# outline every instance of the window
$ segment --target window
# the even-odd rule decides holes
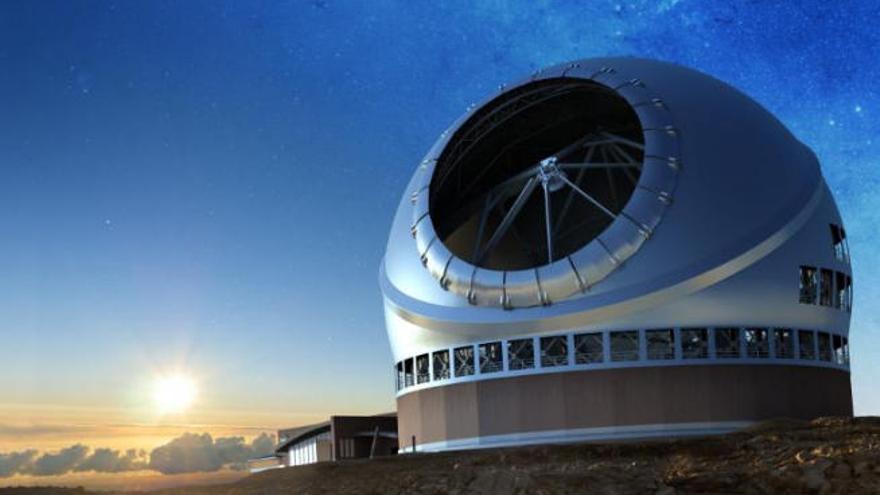
[[[740,337],[738,328],[715,328],[715,343],[716,357],[721,358],[740,358]]]
[[[850,276],[847,276],[846,279],[847,292],[846,296],[847,300],[846,308],[847,311],[851,311],[853,302],[853,291],[852,280]]]
[[[769,357],[769,343],[767,329],[759,328],[747,328],[745,331],[746,353],[747,357],[754,358],[765,358]]]
[[[836,282],[835,289],[834,307],[846,311],[851,311],[851,278],[845,274],[840,272],[835,272],[835,276]]]
[[[617,332],[611,332],[610,336],[611,358],[612,361],[634,361],[639,359],[639,331],[619,331]]]
[[[503,362],[501,342],[483,343],[479,345],[480,367],[480,373],[491,373],[501,371],[503,366]]]
[[[404,361],[405,386],[408,387],[414,385],[414,380],[413,359],[411,358]]]
[[[450,365],[449,352],[447,349],[442,351],[437,351],[433,353],[433,379],[436,380],[450,379]]]
[[[845,336],[843,339],[844,359],[844,364],[849,365],[850,363],[850,356],[848,344],[848,340]]]
[[[593,333],[579,334],[574,336],[575,357],[575,364],[581,364],[600,363],[604,361],[603,333]]]
[[[818,304],[828,307],[832,307],[846,311],[851,311],[852,303],[852,279],[846,273],[838,272],[825,268],[819,269],[809,266],[801,266],[799,281],[799,302],[806,304]]]
[[[817,300],[817,292],[818,284],[817,271],[816,267],[808,266],[800,266],[799,271],[799,302],[805,304],[816,304]]]
[[[568,344],[566,336],[553,336],[549,337],[543,337],[540,339],[541,361],[541,366],[546,367],[563,366],[568,364]]]
[[[778,328],[774,330],[775,358],[790,359],[794,358],[794,337],[791,329],[786,329]]]
[[[830,224],[834,256],[837,260],[848,263],[849,259],[848,244],[845,231],[841,226]]]
[[[515,370],[533,368],[535,361],[533,339],[523,339],[511,340],[507,342],[508,350],[509,370]],[[481,372],[483,372],[483,366],[481,363]],[[481,347],[481,356],[482,354],[482,345]]]
[[[692,328],[688,329],[681,329],[680,333],[682,344],[682,357],[685,359],[703,359],[708,358],[708,332],[706,328]]]
[[[820,298],[819,305],[831,307],[833,303],[833,271],[828,269],[823,268],[821,271]]]
[[[843,342],[842,336],[834,334],[836,335],[832,335],[832,341],[833,361],[837,364],[841,365],[845,364],[845,358]]]
[[[458,347],[454,350],[455,372],[455,376],[458,377],[473,375],[475,371],[474,354],[474,349],[472,346]]]
[[[344,459],[351,458],[355,458],[355,445],[354,438],[341,438],[339,441],[340,454],[340,458]]]
[[[317,437],[312,437],[296,443],[290,447],[288,451],[289,461],[289,465],[296,466],[308,464],[317,462]]]
[[[396,366],[396,375],[397,377],[396,382],[396,386],[397,390],[401,390],[405,386],[404,367],[403,362],[398,362]]]
[[[652,360],[667,360],[675,358],[675,348],[674,331],[671,329],[663,329],[661,330],[646,330],[647,359]]]
[[[420,384],[429,382],[430,378],[429,365],[429,354],[424,354],[416,357],[416,381]]]
[[[816,347],[815,333],[810,330],[801,330],[798,332],[800,359],[807,360],[816,360],[816,352],[815,345]]]
[[[819,360],[824,361],[832,361],[831,339],[829,334],[824,332],[818,332],[818,356]]]

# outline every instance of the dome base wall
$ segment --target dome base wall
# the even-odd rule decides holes
[[[758,421],[776,418],[810,419],[821,416],[852,416],[852,399],[849,373],[841,370],[807,366],[768,365],[717,365],[698,367],[686,366],[593,370],[489,379],[415,391],[400,396],[397,401],[401,452],[411,451],[414,436],[416,451],[433,451],[559,442],[625,440],[677,436],[695,436],[731,432]]]

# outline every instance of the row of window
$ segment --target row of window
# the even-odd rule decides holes
[[[422,354],[396,363],[397,390],[415,385],[475,375],[508,371],[606,363],[622,363],[644,360],[648,361],[757,358],[794,359],[810,361],[821,361],[842,365],[849,365],[848,339],[829,332],[780,328],[752,328],[721,327],[712,329],[704,328],[661,329],[596,332],[516,339],[469,345]]]
[[[329,439],[329,433],[323,433],[323,434],[303,440],[303,441],[291,446],[288,453],[289,456],[288,461],[289,466],[296,466],[315,463],[318,462],[317,444],[320,441]]]
[[[804,265],[799,267],[799,302],[803,304],[817,304],[847,311],[851,311],[852,305],[852,280],[850,276],[844,273],[824,268],[818,269],[813,266]]]

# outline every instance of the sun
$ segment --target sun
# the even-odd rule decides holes
[[[197,388],[193,379],[185,374],[175,373],[156,377],[153,390],[153,398],[157,409],[160,414],[180,414],[185,412],[192,406],[197,396]]]

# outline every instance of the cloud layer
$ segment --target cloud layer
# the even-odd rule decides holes
[[[147,455],[146,451],[133,449],[122,451],[104,448],[91,449],[84,445],[78,444],[53,452],[40,453],[34,449],[0,454],[0,478],[21,475],[46,476],[89,471],[107,473],[115,473],[148,469],[165,474],[173,474],[216,471],[222,468],[245,469],[247,459],[270,454],[274,448],[274,437],[263,432],[249,443],[242,437],[222,437],[214,439],[210,434],[184,433],[184,434],[153,450]]]

